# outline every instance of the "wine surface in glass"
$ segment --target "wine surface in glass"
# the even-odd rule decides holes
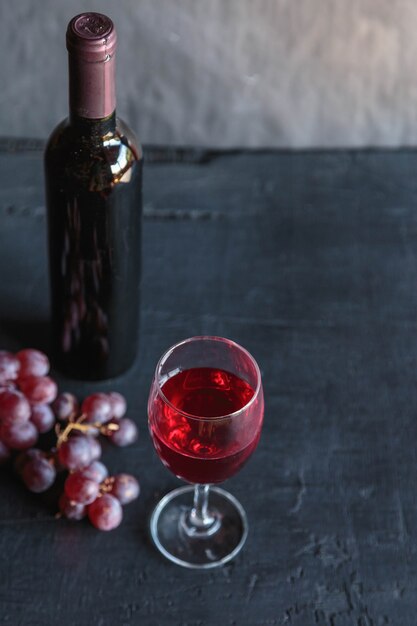
[[[168,402],[159,394],[155,394],[149,408],[149,420],[151,435],[158,454],[165,465],[180,478],[192,483],[214,483],[221,482],[238,472],[255,448],[259,440],[262,422],[263,406],[253,412],[251,421],[253,436],[248,437],[248,431],[244,423],[248,418],[244,411],[235,417],[230,415],[246,406],[253,396],[255,392],[248,382],[231,373],[221,369],[204,367],[185,370],[169,376],[162,386],[162,392]]]

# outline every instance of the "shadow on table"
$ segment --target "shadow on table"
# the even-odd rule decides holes
[[[36,348],[49,354],[50,352],[50,324],[48,319],[34,319],[0,318],[0,349],[19,350],[25,348]]]

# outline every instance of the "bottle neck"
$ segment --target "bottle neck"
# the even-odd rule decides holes
[[[115,131],[116,127],[116,112],[115,110],[107,117],[95,119],[91,119],[80,116],[71,109],[70,112],[69,118],[71,126],[77,129],[82,135],[97,136],[97,138],[101,138],[106,135]]]
[[[69,53],[69,99],[70,117],[76,117],[88,120],[105,120],[114,114],[116,106],[115,89],[115,56],[108,57],[105,61],[91,62],[79,56]]]

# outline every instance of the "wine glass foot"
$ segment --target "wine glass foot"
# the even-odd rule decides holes
[[[220,566],[228,562],[238,554],[245,543],[248,531],[248,526],[246,514],[243,508],[233,495],[217,487],[210,487],[209,510],[213,518],[213,523],[205,532],[200,530],[194,534],[189,532],[185,520],[189,519],[189,514],[192,507],[194,487],[190,485],[176,489],[161,499],[152,514],[150,524],[150,530],[152,538],[156,546],[163,555],[172,562],[187,568],[206,569]]]

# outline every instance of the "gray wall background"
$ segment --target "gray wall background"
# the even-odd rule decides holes
[[[281,146],[298,147],[331,146],[404,145],[417,143],[417,2],[413,0],[92,0],[86,2],[76,0],[0,0],[0,136],[45,137],[67,111],[67,69],[65,43],[66,24],[72,16],[86,9],[104,12],[113,18],[119,33],[118,72],[118,112],[129,121],[144,143],[230,147],[235,146]]]

